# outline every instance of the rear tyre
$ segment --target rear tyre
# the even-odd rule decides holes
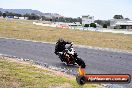
[[[82,67],[80,68],[85,68],[86,66],[84,62],[81,58],[77,58],[76,63],[80,66]]]

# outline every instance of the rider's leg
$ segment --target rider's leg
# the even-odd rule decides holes
[[[60,59],[63,63],[64,60],[63,57],[63,53],[61,52],[60,51],[58,55]]]

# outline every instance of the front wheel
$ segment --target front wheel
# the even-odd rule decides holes
[[[76,80],[79,85],[84,85],[86,82],[86,78],[83,76],[78,76],[77,75]]]
[[[76,61],[76,63],[80,66],[82,67],[80,68],[85,68],[86,66],[84,62],[81,58],[77,58]]]

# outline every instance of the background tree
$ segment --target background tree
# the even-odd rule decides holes
[[[2,16],[2,12],[0,10],[0,16]]]
[[[89,27],[89,24],[85,24],[84,27]]]
[[[31,20],[39,20],[40,18],[41,17],[33,13],[30,15],[29,15],[28,19]]]
[[[2,15],[4,19],[7,15],[5,14],[7,13],[4,13]]]
[[[105,23],[101,20],[95,20],[94,22],[100,25],[103,25]]]
[[[42,22],[43,21],[47,18],[44,16],[40,17],[42,18]]]
[[[6,13],[6,16],[16,16],[16,13],[14,13],[6,11],[7,12],[3,12],[5,13],[4,16]]]
[[[96,28],[96,24],[94,23],[92,23],[91,22],[90,27],[92,27]]]
[[[10,16],[12,13],[7,11],[6,12],[5,10],[6,16]]]
[[[65,21],[64,17],[59,17],[58,21],[61,22],[65,22]]]
[[[107,26],[110,26],[110,20],[95,20],[94,22],[102,26],[105,24],[107,24]]]
[[[114,17],[112,18],[117,19],[123,19],[125,18],[121,15],[114,15]]]
[[[13,16],[14,18],[15,14],[15,13],[10,12],[9,14],[8,12],[8,16]]]
[[[125,20],[131,20],[129,18],[125,18]]]
[[[22,17],[22,14],[17,14],[16,12],[15,16],[20,17]]]
[[[64,18],[66,22],[73,22],[73,18],[69,18],[68,17]]]
[[[22,16],[26,17],[29,17],[31,15],[27,13]]]
[[[107,24],[105,24],[104,23],[103,28],[107,28]]]
[[[81,22],[79,23],[82,24],[82,18],[78,17],[77,18],[77,22]]]

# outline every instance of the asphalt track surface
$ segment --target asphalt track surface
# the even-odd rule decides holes
[[[111,51],[102,50],[86,48],[76,47],[74,47],[74,48],[78,54],[85,62],[87,66],[86,65],[86,69],[87,73],[99,74],[128,74],[132,75],[132,53],[115,52]],[[8,39],[0,38],[0,53],[3,54],[14,56],[21,58],[27,58],[32,60],[42,65],[44,65],[44,63],[46,63],[50,65],[58,67],[67,68],[72,70],[75,71],[77,70],[77,66],[67,66],[60,61],[58,57],[54,53],[54,49],[55,45],[54,44],[46,43],[37,42],[27,41],[11,39]],[[132,88],[132,82],[129,84],[124,84],[126,85],[120,84],[127,88]]]

